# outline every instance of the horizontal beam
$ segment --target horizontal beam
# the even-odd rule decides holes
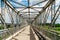
[[[38,12],[19,12],[22,13],[40,13]]]
[[[48,0],[44,0],[44,1],[39,2],[33,5],[32,6],[32,7],[39,4],[47,1]]]
[[[13,7],[16,8],[29,8],[27,7]],[[33,8],[44,8],[42,7],[32,7]],[[30,8],[31,8],[31,7],[30,7]]]
[[[13,2],[22,6],[26,7],[26,6],[22,4],[12,0],[10,1]]]
[[[27,17],[22,17],[25,19],[30,19],[28,18],[33,19],[35,18],[29,18],[31,17],[25,18]]]

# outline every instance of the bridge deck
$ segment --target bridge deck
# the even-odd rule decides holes
[[[8,39],[5,40],[39,40],[37,36],[33,30],[30,26],[31,25],[29,25],[25,27],[18,32],[13,35],[11,36],[13,37],[9,37]]]

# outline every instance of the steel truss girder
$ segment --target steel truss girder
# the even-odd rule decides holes
[[[19,12],[21,13],[25,13],[23,14],[28,13],[40,13],[38,12]]]
[[[42,10],[40,12],[34,19],[32,22],[37,19],[40,15],[41,14],[46,10],[46,8],[50,6],[55,0],[49,0]]]
[[[45,1],[39,2],[31,6],[32,7],[39,4],[44,2],[48,0],[43,0]]]
[[[14,10],[15,13],[17,13],[17,10],[10,6],[13,6],[6,0],[2,1],[13,10]]]
[[[22,4],[12,0],[9,0],[15,3],[23,6],[26,7],[26,6]]]
[[[60,10],[59,13],[57,16],[54,20],[53,24],[55,24],[56,21],[60,14]]]
[[[60,6],[59,6],[52,20],[51,20],[53,25],[54,24],[55,24],[56,21],[60,14],[59,8],[60,10]],[[59,13],[57,14],[58,11]]]
[[[13,2],[26,7],[25,9],[28,8],[29,10],[30,5],[30,3],[29,5],[30,0],[28,0],[28,7],[27,7],[24,5],[20,3],[13,1]],[[31,8],[35,5],[37,5],[46,1],[48,0],[43,0],[45,1],[39,2],[31,6]],[[11,1],[12,1],[13,0],[11,0]],[[15,7],[14,6],[14,8],[15,8]],[[23,10],[22,9],[22,11],[23,11]],[[38,11],[38,10],[37,9],[37,11]]]
[[[44,23],[45,24],[49,15],[48,11],[49,13],[48,9],[49,11],[49,7],[47,10],[43,21]],[[44,13],[45,13],[45,12],[44,11]]]
[[[19,8],[26,8],[24,7],[13,7],[18,9]],[[33,8],[44,8],[42,7],[32,7]],[[28,7],[27,6],[27,8],[28,8]],[[31,7],[30,7],[30,8],[31,8]]]
[[[5,21],[0,13],[0,20],[2,23],[3,25],[5,22]]]
[[[14,22],[13,17],[11,13],[12,11],[11,12],[8,6],[8,9],[9,13],[8,14],[10,15],[12,24],[14,24]]]
[[[39,12],[40,11],[33,8],[41,8],[42,9],[44,7],[13,7],[16,8],[25,8],[18,11],[20,11],[20,12],[28,8],[29,10],[29,8]]]
[[[59,10],[60,6],[59,6],[55,14],[54,15],[53,19],[50,21],[53,21],[56,15]]]
[[[52,2],[54,2],[54,0],[50,0],[50,2],[43,7],[45,8],[42,9],[34,20],[38,18],[40,15],[40,14],[44,12],[47,7],[49,7]],[[10,6],[7,2],[5,2],[12,10],[16,10],[15,9]],[[16,11],[14,12],[18,13]],[[30,13],[29,11],[28,13]],[[33,12],[32,11],[32,13],[33,13]]]

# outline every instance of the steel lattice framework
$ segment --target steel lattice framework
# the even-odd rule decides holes
[[[51,34],[51,38],[54,38],[52,40],[55,39],[56,40],[57,38],[59,38],[59,40],[60,40],[59,36],[58,36],[55,34],[55,31],[52,32],[52,31],[50,32],[51,28],[55,28],[55,24],[58,18],[59,19],[60,16],[60,3],[56,9],[56,0],[26,0],[26,1],[22,0],[22,1],[20,0],[18,1],[18,0],[1,0],[1,12],[0,12],[0,22],[1,24],[0,25],[1,27],[3,27],[3,29],[2,29],[2,33],[0,33],[0,35],[2,37],[3,40],[5,40],[5,37],[13,34],[18,31],[22,28],[28,25],[32,26],[32,28],[35,28],[35,27],[39,29],[39,32],[41,31],[47,36],[49,35],[50,38],[50,33],[54,33],[53,35]],[[47,31],[45,31],[43,28],[46,26],[47,27],[48,26],[48,29],[46,27]],[[46,24],[48,24],[47,26]],[[40,36],[39,33],[38,34]],[[21,3],[21,2],[23,2]],[[49,21],[49,23],[48,22]],[[57,34],[59,34],[57,33]],[[21,2],[20,2],[21,1]],[[31,1],[32,1],[32,2]],[[60,21],[59,21],[60,22]],[[2,26],[1,26],[2,25]],[[42,28],[41,28],[42,27]],[[50,28],[50,29],[49,28]],[[49,29],[49,30],[48,29]],[[46,35],[47,34],[47,35]],[[42,38],[41,39],[42,39]]]
[[[43,0],[43,1],[38,2],[32,5],[30,5],[30,0],[27,0],[27,6],[23,4],[13,0],[2,0],[1,5],[2,6],[2,4],[4,3],[4,8],[6,8],[6,9],[1,8],[2,9],[2,13],[0,13],[0,17],[2,18],[0,19],[2,23],[6,23],[3,17],[4,17],[4,14],[2,14],[3,12],[5,13],[8,12],[9,15],[10,15],[10,19],[11,19],[12,24],[14,24],[14,18],[13,18],[13,15],[15,15],[16,18],[16,23],[19,24],[19,21],[20,21],[20,17],[22,17],[23,19],[28,19],[28,22],[30,20],[30,23],[34,23],[35,22],[37,23],[39,22],[39,23],[44,23],[45,24],[47,22],[48,16],[50,15],[51,12],[51,24],[55,24],[55,23],[59,15],[60,15],[60,5],[57,10],[55,10],[55,0]],[[42,7],[39,6],[39,7],[33,7],[40,4],[46,2],[46,4]],[[13,5],[12,3],[15,3],[15,4],[21,5],[22,7],[19,7],[19,6],[16,7],[16,6]],[[20,9],[20,10],[17,10],[17,9]],[[6,12],[3,11],[5,10]],[[39,9],[38,11],[37,9]],[[59,12],[58,14],[57,12]],[[54,11],[53,8],[54,8]],[[34,11],[31,11],[34,10]],[[14,14],[11,14],[14,13]],[[11,2],[13,2],[11,3]],[[7,11],[6,11],[7,10]],[[53,14],[53,15],[52,15]]]

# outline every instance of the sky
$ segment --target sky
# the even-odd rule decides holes
[[[26,6],[28,6],[27,2],[28,3],[27,1],[29,0],[17,0],[19,1],[13,0],[14,1],[15,1],[22,4]],[[40,1],[38,0],[30,0],[30,6],[37,3],[38,2]],[[5,18],[6,22],[11,22],[10,19],[10,17],[7,17],[10,15],[6,14],[5,13]],[[22,6],[12,2],[12,1],[9,0],[12,5],[16,7],[25,7],[23,6]],[[56,9],[60,4],[60,0],[56,0],[56,5],[55,3],[56,7],[55,5]],[[35,7],[40,7],[38,6],[42,7],[43,6],[47,3],[45,2],[46,3],[42,3],[38,5],[34,6]],[[60,16],[59,16],[56,22],[56,23],[60,23]],[[51,17],[49,15],[47,22],[51,22],[50,19],[51,21]],[[1,12],[1,0],[0,1],[0,14]],[[44,0],[39,0],[42,1]],[[19,9],[18,8],[18,10],[19,10]],[[25,9],[25,11],[26,11],[26,10]],[[33,9],[33,11],[34,11],[34,10]],[[7,20],[8,19],[10,20]],[[44,5],[43,5],[43,4],[44,4]]]
[[[0,14],[1,12],[1,0],[0,1]]]

